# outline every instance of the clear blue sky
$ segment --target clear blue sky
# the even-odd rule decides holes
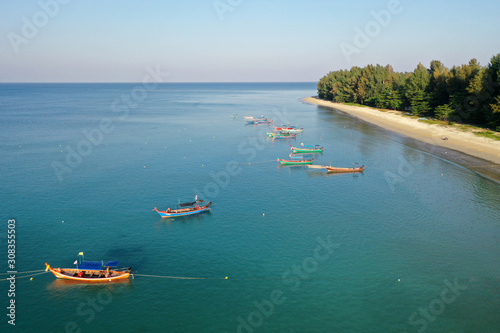
[[[139,82],[146,75],[146,66],[158,66],[171,74],[167,80],[172,82],[269,81],[316,81],[329,71],[371,64],[392,64],[396,71],[412,71],[420,61],[427,66],[432,59],[440,60],[448,67],[465,63],[476,57],[482,65],[486,65],[494,54],[500,53],[500,1],[484,0],[457,0],[453,1],[429,0],[399,0],[399,13],[391,15],[390,22],[372,31],[373,36],[367,46],[358,47],[358,53],[352,53],[348,61],[341,49],[341,44],[355,46],[355,27],[364,30],[374,20],[370,11],[387,10],[389,1],[351,0],[347,1],[319,0],[312,1],[256,0],[128,1],[62,0],[57,13],[45,21],[39,1],[26,0],[16,1],[0,0],[0,82]],[[36,34],[26,35],[23,18],[40,26]],[[224,12],[221,21],[213,3],[227,4],[233,10]],[[41,0],[42,3],[57,3],[57,0]],[[18,43],[16,54],[12,39]],[[13,35],[24,39],[22,43]]]

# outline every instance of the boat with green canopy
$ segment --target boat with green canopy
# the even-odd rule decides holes
[[[323,151],[323,147],[319,145],[305,145],[302,143],[301,142],[301,147],[293,147],[291,144],[290,146],[293,153],[322,153]]]

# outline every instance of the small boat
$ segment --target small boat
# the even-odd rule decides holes
[[[230,116],[232,118],[237,118],[238,116],[238,114],[236,113]]]
[[[293,126],[289,124],[287,125],[274,126],[274,130],[277,131],[279,131],[291,133],[295,133],[302,132],[303,130],[303,128],[296,128],[296,126]]]
[[[359,172],[363,172],[364,168],[364,164],[360,167],[344,168],[335,167],[323,165],[308,165],[308,168],[317,169],[326,169],[328,174],[329,173],[348,173]]]
[[[278,163],[281,165],[305,165],[312,164],[314,159],[293,159],[289,160],[279,159],[278,157]]]
[[[272,138],[275,139],[289,139],[296,138],[296,134],[285,133],[281,132],[276,133],[268,132],[267,135]]]
[[[303,128],[295,128],[293,129],[283,129],[282,132],[293,133],[299,133],[303,132]]]
[[[261,124],[272,123],[273,121],[266,117],[263,117],[255,119],[253,121],[254,124]]]
[[[337,167],[326,166],[327,172],[338,173],[346,173],[359,172],[363,172],[364,168],[364,165],[360,166],[362,167],[345,168],[341,168]]]
[[[57,278],[83,282],[108,282],[125,279],[129,278],[132,268],[130,267],[124,270],[115,270],[110,267],[117,267],[120,261],[108,261],[105,263],[102,261],[83,261],[75,268],[53,268],[47,263],[45,263],[46,267],[46,271],[49,271],[54,274]]]
[[[244,120],[248,122],[253,123],[254,121],[254,117],[252,116],[244,116]]]
[[[317,145],[311,146],[302,144],[301,143],[302,147],[298,148],[291,145],[290,146],[293,153],[322,153],[323,151],[323,147],[319,145]]]
[[[199,206],[198,203],[204,202],[204,200],[198,200],[196,198],[194,202],[182,203],[178,205],[180,207],[177,209],[173,209],[169,208],[164,211],[159,211],[155,206],[154,210],[163,218],[179,217],[193,215],[203,213],[211,210],[210,206],[212,205],[212,202],[208,202],[207,204]]]

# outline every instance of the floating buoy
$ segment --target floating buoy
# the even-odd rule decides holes
[[[400,282],[400,279],[398,279],[398,282]]]
[[[264,212],[263,215],[264,216],[265,216]]]
[[[30,280],[31,281],[34,279],[31,277]]]
[[[64,223],[64,221],[61,222]]]
[[[146,168],[146,166],[143,167]]]
[[[225,279],[227,280],[228,278],[226,275]]]

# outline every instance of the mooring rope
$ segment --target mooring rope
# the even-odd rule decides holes
[[[19,274],[32,273],[45,271],[45,269],[42,269],[40,270],[27,271],[21,272],[17,272],[14,274]],[[12,274],[14,273],[0,273],[0,275],[7,275]]]
[[[16,274],[15,278],[16,280],[19,279],[24,278],[31,277],[47,273],[49,273],[44,271],[44,272],[39,273],[35,274],[30,274],[22,276],[17,276]],[[4,281],[11,280],[10,278],[5,278],[7,279],[0,279],[0,281]],[[13,274],[11,273],[11,275],[15,275]]]
[[[203,277],[185,277],[167,276],[153,275],[139,274],[133,273],[134,276],[153,277],[159,278],[174,279],[178,279],[195,280],[210,279],[217,280],[221,280],[230,279],[227,277],[223,278]]]
[[[277,161],[277,159],[272,159],[274,160],[262,161],[247,163],[238,163],[238,165],[250,165],[254,164],[267,163],[275,161]]]

